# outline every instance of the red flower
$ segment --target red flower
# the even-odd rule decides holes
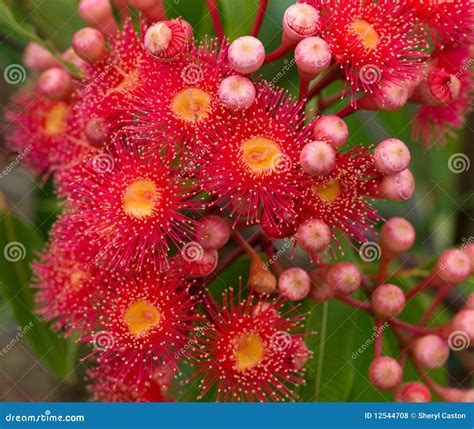
[[[275,92],[268,87],[260,86],[256,100],[251,107],[226,121],[210,126],[204,125],[206,132],[203,136],[204,153],[200,158],[200,167],[199,172],[203,187],[216,196],[216,202],[224,207],[230,206],[230,214],[238,219],[246,219],[250,222],[258,222],[260,211],[267,213],[270,219],[275,219],[274,213],[283,220],[284,212],[292,210],[294,199],[302,195],[300,184],[299,154],[303,146],[311,140],[312,125],[304,125],[304,118],[301,105],[290,98],[282,91]]]
[[[85,160],[71,175],[78,180],[70,188],[73,211],[71,215],[72,220],[81,224],[79,228],[105,251],[103,256],[106,264],[129,266],[135,262],[139,265],[156,253],[158,266],[164,266],[170,243],[179,246],[192,230],[194,221],[189,218],[189,212],[201,208],[200,203],[195,199],[196,189],[193,183],[181,177],[181,173],[173,166],[174,154],[172,150],[160,151],[161,141],[120,135],[114,141],[110,150]]]
[[[413,80],[418,76],[421,63],[425,56],[419,49],[422,41],[420,37],[413,32],[414,18],[413,13],[405,10],[399,2],[392,0],[369,1],[351,0],[320,0],[323,19],[322,37],[329,43],[336,62],[341,66],[354,96],[357,90],[371,92],[380,86],[381,79],[390,82],[399,83],[407,79]]]
[[[293,332],[299,327],[304,315],[289,316],[288,312],[283,315],[279,313],[283,304],[283,298],[278,298],[269,302],[259,301],[252,297],[243,300],[240,294],[235,298],[232,288],[224,293],[223,300],[224,308],[220,308],[214,300],[209,298],[206,305],[211,322],[201,336],[196,339],[196,346],[193,358],[197,371],[191,377],[203,376],[200,384],[202,397],[217,384],[217,401],[265,401],[294,400],[298,397],[293,389],[303,382],[302,375],[303,371],[301,363],[302,353],[301,335]]]

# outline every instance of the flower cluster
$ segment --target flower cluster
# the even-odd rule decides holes
[[[335,262],[346,243],[358,249],[381,217],[371,203],[376,199],[403,201],[413,196],[414,188],[409,148],[395,137],[381,141],[375,148],[352,144],[344,117],[356,110],[396,110],[408,102],[419,103],[415,131],[430,143],[440,139],[450,125],[460,126],[469,106],[470,71],[468,65],[472,3],[462,1],[450,8],[447,2],[413,1],[310,0],[293,4],[283,14],[281,47],[268,54],[258,36],[266,2],[259,8],[252,34],[227,42],[215,7],[208,3],[218,39],[194,40],[192,26],[182,18],[168,19],[162,1],[129,1],[141,12],[138,24],[123,10],[118,24],[108,0],[80,0],[79,13],[90,26],[75,33],[70,50],[56,56],[34,42],[26,48],[24,62],[36,75],[12,101],[8,113],[10,150],[20,153],[31,145],[27,166],[46,178],[53,177],[58,195],[64,199],[64,210],[51,233],[50,242],[34,266],[37,312],[64,334],[78,333],[81,341],[91,345],[88,379],[94,400],[119,401],[169,401],[182,393],[176,382],[186,364],[194,370],[188,380],[199,379],[201,398],[242,401],[295,400],[311,353],[305,343],[304,319],[292,301],[337,298],[373,314],[377,324],[387,319],[419,368],[443,365],[448,355],[447,343],[453,331],[462,330],[472,342],[472,306],[460,311],[448,326],[434,329],[423,327],[434,308],[451,287],[463,281],[472,271],[472,249],[442,255],[429,277],[410,292],[388,283],[388,263],[411,247],[414,239],[412,228],[404,219],[392,219],[381,229],[382,267],[374,288],[354,264]],[[378,388],[394,390],[399,400],[428,400],[429,392],[424,384],[402,383],[402,364],[383,355],[379,340],[368,376]],[[293,50],[301,82],[299,100],[256,75],[260,67]],[[246,288],[224,291],[221,303],[207,288],[214,276],[244,253],[251,268]],[[299,267],[282,270],[278,263],[265,264],[258,247],[273,261],[276,239],[290,238],[292,245],[308,255],[317,268],[309,274]],[[409,298],[431,286],[440,288],[432,307],[417,326],[396,319]],[[333,102],[320,96],[324,88],[337,79],[345,80],[344,93],[350,95],[347,106],[336,114],[322,114]],[[427,378],[426,385],[447,400],[473,394],[440,387]],[[371,301],[366,304],[348,296],[363,287]],[[319,112],[306,109],[308,100],[317,95]]]

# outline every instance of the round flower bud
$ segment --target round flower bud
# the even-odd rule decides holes
[[[452,320],[451,324],[452,332],[461,331],[464,335],[468,337],[471,344],[474,343],[474,310],[470,309],[464,309],[459,311]]]
[[[296,267],[287,269],[279,276],[278,282],[278,286],[280,291],[288,300],[293,301],[299,301],[305,298],[309,293],[311,285],[311,280],[308,274],[303,269]]]
[[[222,217],[215,215],[209,215],[203,217],[199,222],[195,230],[195,240],[202,245],[203,248],[208,249],[220,249],[227,243],[230,237],[230,228],[226,221]]]
[[[305,3],[296,3],[287,8],[283,17],[283,33],[286,38],[294,43],[296,43],[306,37],[315,35],[320,31],[321,25],[320,13],[317,9],[310,5]]]
[[[411,172],[407,169],[406,169],[398,173],[384,177],[379,187],[380,193],[383,198],[394,201],[403,201],[409,199],[413,195],[415,187],[415,183],[414,178]]]
[[[183,255],[182,262],[182,266],[185,272],[194,277],[198,278],[205,277],[212,273],[217,266],[218,260],[218,254],[217,250],[213,249],[201,249],[198,255],[196,252],[196,257],[189,258]]]
[[[317,121],[314,130],[313,134],[315,139],[327,141],[329,143],[336,149],[343,145],[347,140],[349,133],[348,127],[343,119],[335,115],[326,115],[320,117]]]
[[[401,384],[395,393],[395,398],[396,402],[431,402],[431,394],[429,390],[425,384],[418,382],[409,382]]]
[[[370,365],[368,373],[371,383],[377,388],[383,390],[391,390],[398,386],[402,382],[403,371],[401,365],[394,359],[390,357],[377,357]]]
[[[440,337],[436,335],[426,335],[415,340],[412,345],[412,349],[413,355],[417,362],[425,368],[437,368],[443,366],[446,362],[449,356],[449,348],[447,343]]]
[[[461,283],[468,278],[471,272],[471,263],[468,257],[461,250],[455,249],[449,249],[441,254],[437,262],[435,269],[438,276],[441,280],[449,284],[454,285]]]
[[[111,5],[109,0],[80,0],[78,11],[81,17],[90,25],[105,34],[112,35],[117,31],[117,26],[113,14]]]
[[[426,79],[422,80],[415,89],[411,97],[412,101],[428,105],[441,106],[449,104],[456,100],[459,96],[461,89],[461,82],[457,76],[449,73],[442,68],[433,68],[428,73]]]
[[[391,82],[384,81],[381,84],[379,89],[373,93],[367,93],[356,102],[359,109],[372,110],[394,111],[399,109],[407,103],[410,92],[410,87],[409,82],[403,82],[402,84],[398,84]]]
[[[474,243],[470,243],[468,244],[462,248],[463,253],[467,256],[471,263],[471,274],[474,273]]]
[[[172,60],[181,54],[187,43],[187,36],[185,30],[185,28],[180,20],[170,20],[166,21],[160,21],[150,26],[146,31],[144,38],[144,46],[148,53],[158,60],[167,61]]]
[[[265,57],[265,50],[261,41],[254,37],[250,36],[244,36],[238,38],[230,44],[228,51],[228,60],[232,68],[238,72],[245,74],[248,74],[257,71],[263,64]]]
[[[300,224],[297,230],[297,239],[298,243],[302,249],[309,253],[317,253],[325,249],[329,246],[331,238],[331,230],[325,222],[317,219],[309,219]]]
[[[380,142],[374,151],[374,165],[377,170],[383,174],[392,175],[408,168],[410,161],[410,152],[406,145],[401,141],[395,138],[391,138]]]
[[[84,60],[92,64],[104,58],[106,51],[105,39],[101,32],[94,28],[86,27],[88,28],[83,28],[75,33],[72,40],[72,47],[77,55]]]
[[[305,76],[309,79],[312,79],[329,66],[332,55],[330,47],[326,41],[319,37],[307,37],[299,42],[295,49],[294,57],[298,68],[299,73]]]
[[[40,72],[52,67],[59,66],[59,64],[55,57],[45,48],[36,43],[32,42],[27,45],[24,51],[23,57],[23,61],[26,67],[35,72]]]
[[[260,226],[265,234],[269,237],[274,238],[283,238],[288,237],[296,232],[296,227],[292,219],[292,215],[283,213],[283,216],[279,215],[280,216],[272,215],[268,210],[263,210],[260,219]]]
[[[219,87],[218,94],[220,99],[225,106],[234,111],[245,109],[251,106],[255,100],[256,92],[254,85],[248,78],[239,75],[235,75],[223,79]]]
[[[333,292],[327,283],[327,282],[322,279],[319,272],[315,270],[310,272],[309,274],[311,281],[311,287],[309,295],[311,299],[317,302],[321,302],[327,300],[333,296]]]
[[[63,60],[72,64],[82,71],[84,71],[88,68],[89,64],[77,55],[72,47],[71,47],[62,53],[61,57]]]
[[[347,262],[340,262],[333,265],[328,271],[326,276],[326,280],[329,286],[334,291],[346,295],[351,294],[357,290],[360,287],[362,279],[362,275],[359,269],[354,264]]]
[[[63,68],[50,68],[42,73],[37,80],[37,87],[42,94],[51,99],[58,100],[67,99],[73,90],[73,84],[70,76]]]
[[[301,151],[300,156],[300,163],[304,172],[312,176],[321,176],[330,173],[334,168],[336,161],[336,152],[330,144],[324,141],[314,141],[306,144]]]
[[[97,117],[89,120],[85,127],[85,135],[90,144],[96,147],[103,147],[108,140],[110,133],[110,127],[108,123],[104,118]]]
[[[406,252],[413,246],[416,235],[415,230],[410,222],[403,218],[399,217],[394,217],[385,222],[380,232],[379,239],[380,245],[383,253],[387,254],[391,257]]]
[[[372,295],[372,300],[371,302],[372,308],[376,315],[381,318],[386,319],[394,317],[400,313],[403,309],[406,301],[404,293],[398,286],[391,284],[383,284],[376,288]]]

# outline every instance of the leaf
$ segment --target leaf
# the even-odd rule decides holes
[[[306,341],[307,345],[314,354],[307,364],[307,383],[301,393],[301,400],[306,401],[316,401],[320,402],[331,401],[345,401],[349,396],[354,378],[355,369],[351,360],[353,349],[354,332],[359,322],[360,312],[340,302],[333,300],[315,304],[307,321],[307,331],[311,333],[316,331],[317,335],[309,335]]]
[[[2,213],[0,220],[0,291],[4,296],[5,300],[11,307],[15,318],[23,334],[27,336],[38,358],[57,376],[63,379],[72,378],[76,346],[73,339],[66,340],[51,332],[48,326],[38,318],[34,311],[34,291],[29,285],[32,273],[29,265],[35,254],[43,245],[41,238],[36,231],[9,213]]]

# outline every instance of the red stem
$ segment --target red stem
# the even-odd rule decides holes
[[[300,75],[299,80],[300,78],[299,95],[299,99],[301,100],[306,97],[308,92],[310,80],[307,78]]]
[[[218,9],[217,4],[217,0],[206,0],[206,4],[210,14],[218,39],[222,40],[224,37],[224,33],[222,23],[220,18]]]
[[[268,63],[274,61],[287,53],[291,50],[291,46],[286,44],[282,43],[279,47],[272,52],[266,55],[264,62],[264,63]]]
[[[440,328],[427,328],[415,325],[394,318],[387,321],[393,327],[399,328],[410,332],[416,335],[423,335],[434,334],[439,333]]]
[[[435,277],[435,273],[431,272],[426,278],[419,282],[415,288],[406,293],[406,300],[410,299],[428,287]]]
[[[384,283],[388,276],[388,272],[387,274],[389,263],[390,263],[390,259],[386,259],[382,258],[380,262],[378,271],[377,276],[376,285],[378,286]]]
[[[383,321],[377,319],[376,324],[376,334],[374,348],[374,358],[377,358],[382,356],[383,336],[383,332],[382,328],[383,324]]]
[[[251,34],[253,37],[257,37],[262,23],[265,15],[268,4],[268,0],[260,0],[256,16]]]
[[[318,80],[308,92],[307,97],[308,101],[309,100],[320,93],[319,92],[323,89],[328,85],[338,78],[339,74],[339,70],[336,66],[332,66],[326,73],[323,77]]]
[[[341,301],[346,303],[356,308],[361,309],[370,313],[372,313],[370,304],[362,302],[358,300],[348,297],[348,296],[336,294],[335,297]]]
[[[434,298],[432,303],[418,323],[419,327],[425,325],[428,320],[429,320],[433,313],[441,302],[442,302],[451,289],[449,285],[444,285],[446,286],[441,287]]]
[[[338,112],[335,114],[338,116],[342,118],[343,118],[353,113],[357,110],[357,108],[354,104],[350,103],[344,107]]]

